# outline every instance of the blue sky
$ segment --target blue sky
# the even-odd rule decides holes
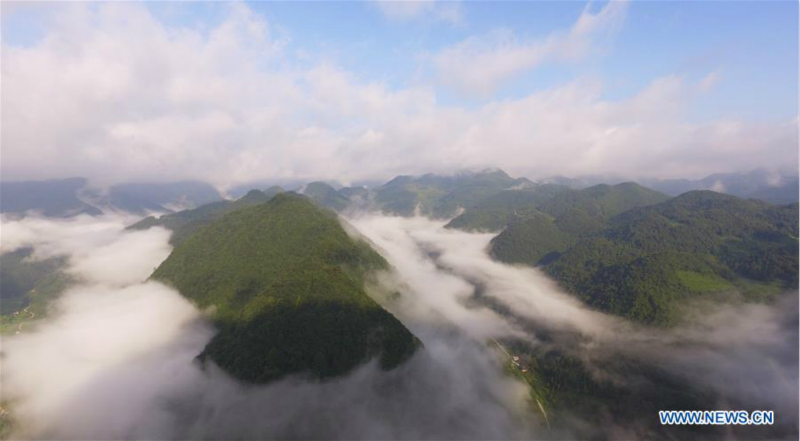
[[[629,4],[625,21],[606,45],[604,54],[576,63],[545,66],[522,75],[503,87],[494,97],[517,97],[580,77],[594,77],[607,82],[606,96],[610,98],[630,96],[658,76],[671,74],[698,78],[717,71],[721,77],[718,87],[699,104],[695,117],[701,119],[734,116],[760,119],[791,118],[797,115],[798,77],[798,3],[789,1],[750,2],[746,1],[642,1]],[[481,35],[496,29],[511,30],[521,39],[536,39],[569,27],[588,4],[576,1],[486,2],[465,2],[460,4],[463,23],[449,24],[430,18],[394,19],[385,17],[373,3],[328,1],[324,2],[252,2],[250,7],[278,25],[295,47],[313,57],[329,58],[363,77],[402,87],[414,82],[419,56],[438,50],[473,35]],[[179,17],[170,17],[176,8],[160,4],[153,7],[164,20],[178,24],[213,23],[221,5],[213,4],[183,9]],[[470,103],[462,96],[454,96],[444,89],[442,99]],[[587,6],[596,10],[602,7],[601,1]]]
[[[685,127],[692,125],[681,143],[712,143],[704,128],[712,125],[712,133],[728,133],[733,121],[738,130],[768,130],[764,125],[794,125],[769,152],[770,157],[783,150],[787,157],[771,161],[777,164],[796,157],[787,141],[795,140],[798,111],[798,2],[670,2],[648,1],[610,4],[603,2],[455,2],[391,3],[330,1],[326,2],[253,2],[242,4],[252,19],[263,23],[269,41],[258,41],[275,49],[280,55],[248,57],[242,61],[260,73],[278,76],[297,87],[306,104],[291,109],[303,122],[338,134],[326,142],[354,143],[345,137],[375,133],[386,134],[398,129],[373,122],[371,116],[358,115],[333,127],[328,113],[306,103],[321,99],[308,90],[344,86],[312,84],[309,75],[324,66],[342,74],[343,83],[365,93],[377,93],[388,102],[413,93],[430,101],[431,112],[445,113],[466,130],[484,128],[478,117],[519,112],[524,103],[546,113],[545,105],[577,106],[599,125],[586,128],[587,139],[565,140],[563,134],[542,138],[555,143],[582,142],[592,144],[597,133],[613,132],[622,126],[637,131],[652,124],[652,137],[665,130],[666,121]],[[175,45],[183,31],[193,32],[208,45],[214,33],[231,20],[233,3],[194,3],[158,2],[144,4],[144,21],[153,20],[165,33],[163,46]],[[34,6],[3,3],[3,49],[16,48],[31,53],[45,49],[48,34],[69,32],[54,25],[62,14],[53,4]],[[474,166],[485,160],[465,146],[477,140],[451,139],[442,142],[442,151],[465,151],[476,158],[459,165]],[[92,16],[82,27],[104,29],[103,3],[84,6]],[[292,163],[287,174],[294,176],[316,168]],[[404,100],[403,116],[422,112]],[[592,161],[586,159],[588,165],[568,167],[566,171],[591,171]],[[476,121],[466,123],[452,113],[468,112]],[[638,132],[624,139],[641,141],[648,138]],[[576,87],[591,97],[583,104]],[[615,172],[611,166],[598,166],[598,172]],[[751,131],[741,138],[756,139],[760,136]],[[119,40],[121,52],[132,42]],[[329,70],[313,78],[330,78]],[[355,127],[364,130],[358,135],[350,132]],[[242,47],[251,44],[240,35]],[[519,152],[522,146],[516,145],[508,151]],[[675,150],[676,164],[683,149]],[[357,103],[335,103],[351,108]],[[656,115],[655,107],[668,109]],[[749,162],[742,156],[736,164]],[[742,145],[735,152],[744,156]],[[87,36],[87,46],[96,47]],[[167,72],[179,78],[182,72]],[[66,63],[81,61],[61,58]],[[703,144],[710,151],[718,147]],[[711,165],[714,158],[703,157]]]
[[[492,98],[518,97],[581,77],[597,78],[608,84],[603,96],[613,99],[632,95],[656,77],[673,74],[697,78],[719,71],[721,79],[717,88],[698,104],[693,116],[701,120],[729,116],[758,119],[791,118],[798,115],[798,3],[789,1],[640,1],[629,4],[625,21],[606,45],[604,54],[576,63],[549,65],[523,74],[502,87]],[[600,9],[603,2],[556,1],[458,2],[463,22],[452,24],[429,18],[395,19],[385,16],[374,3],[353,1],[288,2],[248,2],[250,7],[277,25],[278,31],[290,40],[297,53],[316,59],[330,59],[362,77],[403,88],[419,80],[415,75],[419,57],[446,47],[472,35],[481,35],[496,29],[510,30],[521,39],[537,39],[570,26],[586,7]],[[212,2],[187,5],[167,2],[149,4],[154,14],[166,24],[210,28],[224,19],[225,4]],[[45,30],[35,15],[15,14],[3,23],[3,39],[9,42],[29,44],[40,39]],[[473,101],[442,88],[441,100],[470,105]]]

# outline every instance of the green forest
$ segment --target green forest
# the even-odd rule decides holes
[[[593,307],[644,323],[666,326],[676,323],[683,314],[681,307],[690,299],[742,299],[748,301],[765,301],[782,290],[797,286],[798,222],[797,204],[779,206],[756,200],[748,200],[709,191],[693,191],[659,203],[641,204],[649,198],[603,197],[589,204],[581,197],[555,197],[526,218],[512,223],[492,241],[491,253],[498,260],[541,267],[565,288]]]
[[[266,382],[293,373],[307,373],[318,379],[340,375],[378,355],[382,368],[390,369],[397,366],[412,354],[420,343],[399,321],[364,292],[364,282],[371,272],[388,268],[386,261],[365,242],[348,236],[334,213],[317,205],[304,196],[293,194],[279,194],[266,203],[252,206],[224,215],[179,244],[168,258],[154,273],[152,278],[173,286],[204,310],[213,310],[213,318],[219,331],[201,354],[201,358],[207,357],[238,378],[253,382]]]

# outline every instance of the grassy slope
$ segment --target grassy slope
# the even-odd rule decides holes
[[[414,352],[419,342],[402,324],[367,295],[362,288],[369,271],[386,268],[388,264],[364,242],[354,240],[345,233],[334,213],[318,207],[303,196],[282,194],[275,197],[268,203],[242,209],[229,214],[193,235],[175,249],[168,259],[153,273],[153,278],[171,284],[202,308],[215,307],[214,317],[220,331],[202,353],[232,374],[246,381],[260,382],[269,381],[291,373],[308,372],[319,378],[342,374],[374,356],[379,356],[382,368],[396,367]]]

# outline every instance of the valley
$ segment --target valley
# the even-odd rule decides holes
[[[445,417],[451,412],[483,413],[485,405],[438,401],[439,387],[418,390],[434,370],[466,394],[491,391],[490,407],[504,415],[492,436],[532,433],[551,438],[608,438],[623,426],[628,437],[669,436],[684,439],[718,436],[719,430],[708,428],[662,428],[652,417],[659,409],[751,404],[753,396],[733,385],[742,379],[724,368],[729,362],[769,379],[769,370],[779,365],[780,375],[762,386],[778,393],[773,398],[793,408],[797,402],[772,381],[785,381],[796,364],[781,357],[771,368],[759,364],[798,338],[791,326],[798,316],[780,305],[796,302],[797,205],[776,205],[708,192],[690,192],[674,198],[634,184],[602,185],[579,190],[514,178],[495,170],[448,177],[400,177],[377,189],[334,188],[319,181],[290,192],[278,187],[250,191],[237,200],[225,200],[128,223],[113,233],[121,244],[142,233],[169,240],[168,255],[141,276],[129,288],[155,283],[191,304],[204,326],[214,329],[199,341],[179,330],[175,341],[193,339],[181,366],[198,390],[212,390],[231,381],[251,390],[259,402],[283,389],[308,388],[310,397],[336,387],[362,387],[375,381],[401,402],[420,392],[442,409],[422,408]],[[85,289],[69,254],[38,261],[31,248],[3,254],[6,284],[14,280],[16,291],[2,288],[3,299],[19,298],[19,307],[4,315],[4,334],[25,339],[45,334],[52,321],[66,320],[63,307]],[[705,335],[736,335],[756,325],[747,314],[780,324],[763,332],[766,340],[711,339]],[[791,419],[764,431],[740,430],[749,437],[781,437],[798,427]],[[202,413],[208,404],[184,402],[185,389],[169,391],[182,413]],[[703,378],[718,378],[717,384],[704,384],[684,372],[699,361],[698,349],[706,350]],[[271,434],[318,436],[320,432],[300,432],[288,419],[268,429]],[[25,428],[26,413],[16,403],[7,405],[4,417]],[[484,373],[477,377],[460,378],[467,365]],[[108,368],[108,381],[114,381],[123,365]],[[396,434],[400,419],[380,429]],[[175,422],[173,428],[186,436],[190,426]],[[229,415],[216,422],[230,434]],[[344,415],[343,410],[325,407],[323,414]],[[236,400],[239,393],[226,391],[223,401]],[[92,225],[93,219],[85,217],[71,223]],[[314,430],[331,430],[319,419]],[[308,397],[289,406],[308,406]],[[430,428],[426,435],[447,433]],[[57,425],[41,433],[58,433]],[[37,326],[24,325],[36,316]],[[172,419],[173,410],[159,410]]]

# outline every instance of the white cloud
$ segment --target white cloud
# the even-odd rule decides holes
[[[379,368],[377,362],[366,363],[345,376],[318,383],[298,375],[261,386],[237,382],[211,363],[201,366],[195,359],[215,332],[200,312],[173,288],[145,279],[167,255],[153,250],[169,249],[167,234],[123,231],[124,219],[109,217],[60,220],[30,218],[2,221],[3,245],[34,246],[36,253],[68,255],[69,270],[85,276],[56,301],[52,312],[43,320],[27,324],[21,334],[3,337],[1,377],[7,417],[14,419],[12,439],[161,439],[240,438],[245,439],[394,438],[521,438],[533,430],[531,418],[523,418],[529,393],[525,385],[504,375],[491,351],[435,321],[426,324],[424,349],[400,368],[388,372]],[[117,276],[127,271],[127,279]]]
[[[529,41],[520,41],[510,30],[496,30],[484,35],[470,37],[463,41],[442,50],[433,56],[433,63],[443,84],[450,85],[465,93],[472,95],[487,96],[493,92],[505,81],[549,61],[563,61],[580,59],[589,53],[596,45],[594,41],[603,33],[612,30],[619,25],[624,18],[627,3],[612,1],[595,14],[591,13],[588,5],[583,11],[579,18],[567,32],[554,32],[545,38]]]
[[[402,21],[425,19],[443,22],[452,25],[461,25],[464,21],[464,13],[460,2],[455,0],[449,1],[421,0],[377,0],[375,3],[382,14],[391,20]]]
[[[784,415],[797,415],[797,294],[781,296],[774,305],[729,305],[715,311],[693,307],[687,327],[647,330],[588,309],[534,269],[494,263],[485,250],[491,235],[449,230],[429,219],[373,217],[352,219],[352,226],[371,240],[395,269],[386,291],[400,294],[386,306],[425,343],[410,361],[387,373],[371,361],[341,377],[320,382],[294,376],[261,386],[237,382],[211,363],[201,367],[195,358],[215,332],[198,310],[175,290],[144,278],[165,256],[156,250],[167,248],[167,235],[122,231],[123,221],[112,217],[69,220],[36,219],[2,222],[3,242],[33,245],[37,252],[67,252],[71,269],[81,260],[95,263],[83,267],[84,280],[64,293],[49,317],[27,325],[19,335],[3,336],[1,380],[5,405],[14,424],[11,439],[385,439],[534,439],[554,434],[540,431],[542,422],[530,408],[530,389],[507,375],[487,339],[514,336],[534,347],[574,356],[594,375],[626,385],[630,366],[657,367],[658,376],[694,394],[688,382],[695,383],[709,406],[731,406],[746,403]],[[591,433],[609,437],[620,432],[604,418],[598,425],[596,415],[613,415],[603,401],[585,422]],[[653,387],[647,376],[637,376],[626,391],[635,394]],[[503,309],[501,314],[483,306],[478,296]],[[564,433],[566,438],[584,438],[581,431]],[[128,280],[109,275],[128,270]],[[658,433],[638,432],[645,439],[657,437]],[[796,427],[796,421],[788,420],[783,427]],[[581,411],[568,417],[583,418]]]
[[[389,178],[394,175],[493,166],[533,177],[557,174],[620,174],[632,177],[694,177],[719,171],[779,167],[797,162],[797,120],[757,124],[739,120],[720,120],[699,124],[686,119],[692,104],[714,80],[711,76],[696,84],[676,75],[659,78],[633,96],[611,100],[603,97],[603,83],[577,80],[519,98],[500,101],[489,100],[474,109],[439,103],[435,89],[424,86],[393,88],[382,82],[365,79],[330,62],[299,66],[292,62],[287,38],[275,38],[264,18],[240,4],[230,6],[228,15],[218,27],[207,29],[168,26],[156,20],[144,6],[134,3],[64,4],[41,42],[27,48],[3,43],[2,121],[3,179],[32,179],[86,175],[95,181],[204,179],[221,186],[267,178],[332,179],[346,181]],[[492,78],[526,67],[519,59],[579,57],[592,47],[590,37],[621,17],[625,6],[612,3],[593,15],[586,10],[569,32],[529,45],[517,43],[509,33],[501,51],[477,51],[497,62],[474,62],[478,66],[501,66]]]
[[[708,74],[699,82],[698,86],[698,90],[702,92],[707,92],[711,90],[718,84],[721,79],[722,75],[717,71],[715,71]]]
[[[66,271],[86,282],[117,285],[121,286],[139,282],[146,279],[154,269],[154,261],[157,265],[169,255],[171,248],[167,243],[171,232],[161,228],[154,228],[143,231],[132,231],[125,234],[119,234],[125,225],[129,225],[139,219],[135,217],[112,214],[108,214],[98,218],[86,215],[58,221],[47,218],[28,217],[21,219],[2,219],[2,231],[0,231],[0,252],[5,253],[24,247],[34,248],[33,258],[42,259],[59,256],[69,256],[70,264]]]

